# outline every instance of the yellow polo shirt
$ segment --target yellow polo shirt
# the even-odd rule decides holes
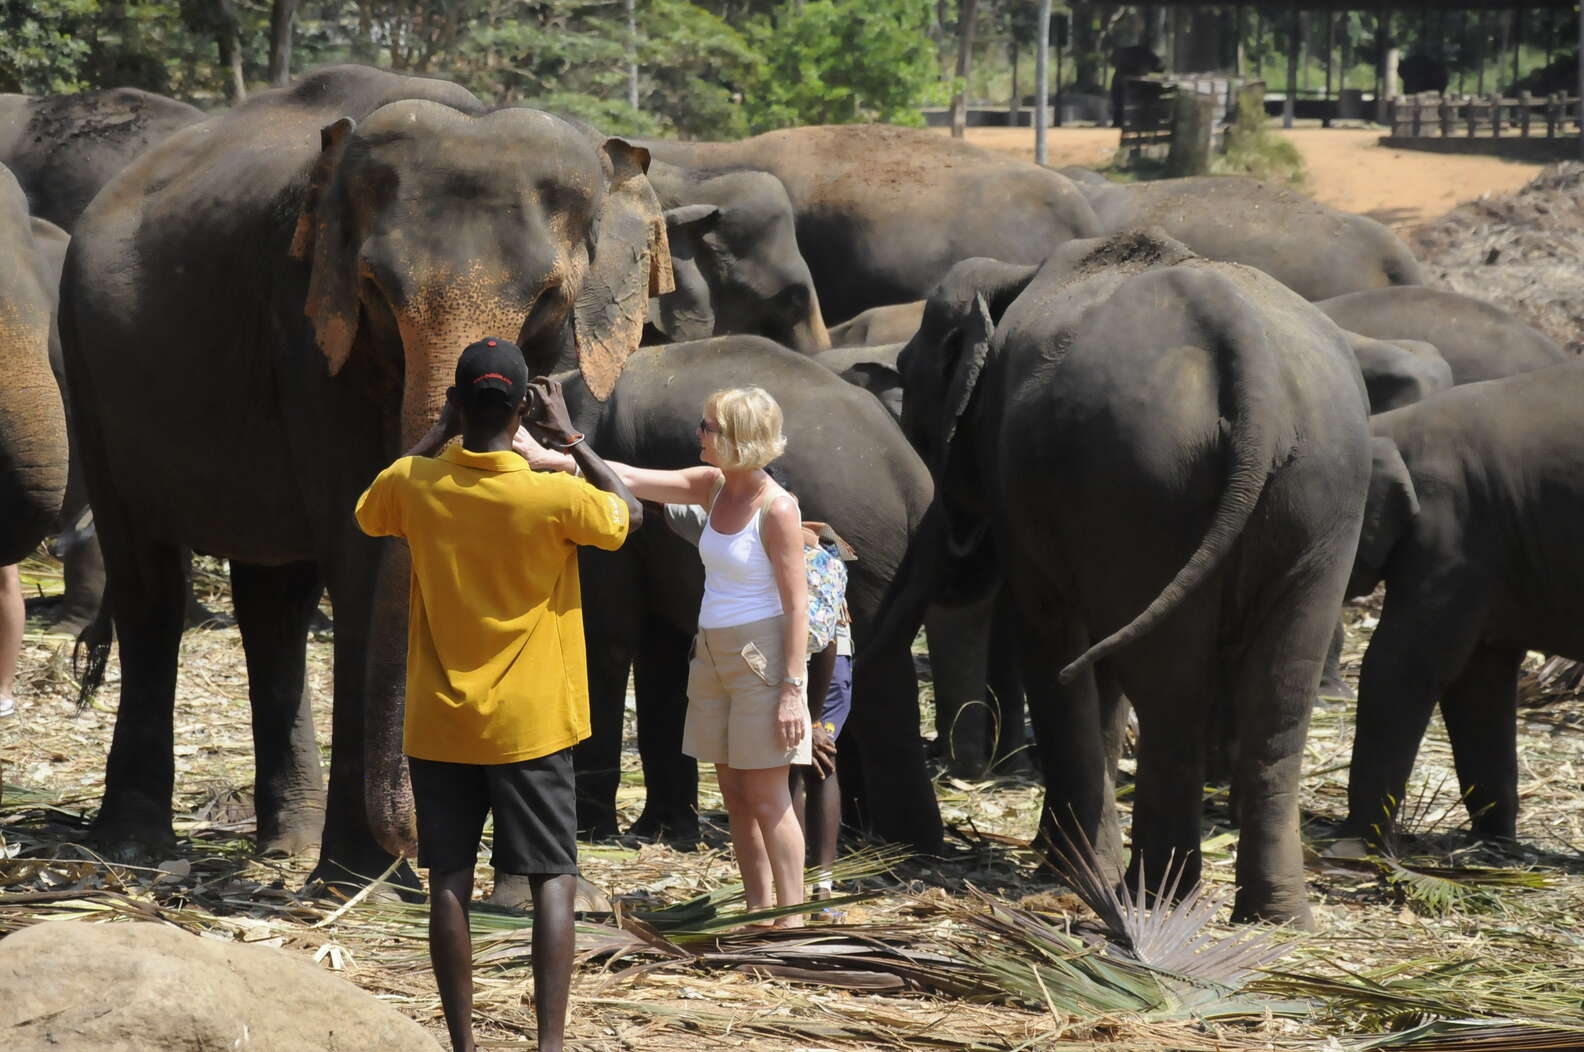
[[[590,734],[586,665],[576,547],[587,544],[613,551],[623,543],[630,525],[624,501],[566,473],[535,473],[515,451],[473,453],[455,443],[435,458],[403,457],[379,474],[357,503],[356,518],[365,534],[405,538],[411,554],[410,619],[406,687],[405,753],[421,759],[472,764],[501,764],[545,756],[577,743]]]

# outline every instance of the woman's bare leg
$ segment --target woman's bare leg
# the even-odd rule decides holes
[[[805,848],[804,835],[793,810],[788,787],[789,767],[784,765],[773,768],[735,771],[747,813],[751,814],[760,834],[774,884],[778,907],[804,903],[803,862]],[[782,926],[802,926],[802,916],[781,918],[777,923]]]
[[[727,810],[733,847],[745,889],[747,908],[751,911],[767,908],[773,904],[771,863],[762,834],[744,785],[744,776],[758,772],[738,770],[723,764],[716,764],[717,778]]]

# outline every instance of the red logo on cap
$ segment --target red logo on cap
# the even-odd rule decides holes
[[[489,339],[485,341],[486,346],[493,347],[497,345],[497,341],[493,339]]]

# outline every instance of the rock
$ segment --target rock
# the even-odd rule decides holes
[[[0,1026],[9,1052],[69,1048],[109,1050],[326,1049],[436,1050],[440,1047],[417,1023],[341,978],[277,949],[197,937],[162,923],[47,922],[34,925],[0,940]]]

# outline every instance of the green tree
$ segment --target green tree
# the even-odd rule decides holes
[[[77,91],[86,86],[81,78],[81,67],[89,56],[90,45],[80,34],[80,29],[98,10],[97,0],[0,0],[0,91],[39,94]]]
[[[870,120],[916,125],[922,122],[917,106],[938,92],[937,53],[927,34],[932,21],[929,0],[806,0],[785,0],[770,16],[751,21],[747,38],[766,59],[745,87],[744,109],[749,129],[756,132],[799,124],[850,123]]]

